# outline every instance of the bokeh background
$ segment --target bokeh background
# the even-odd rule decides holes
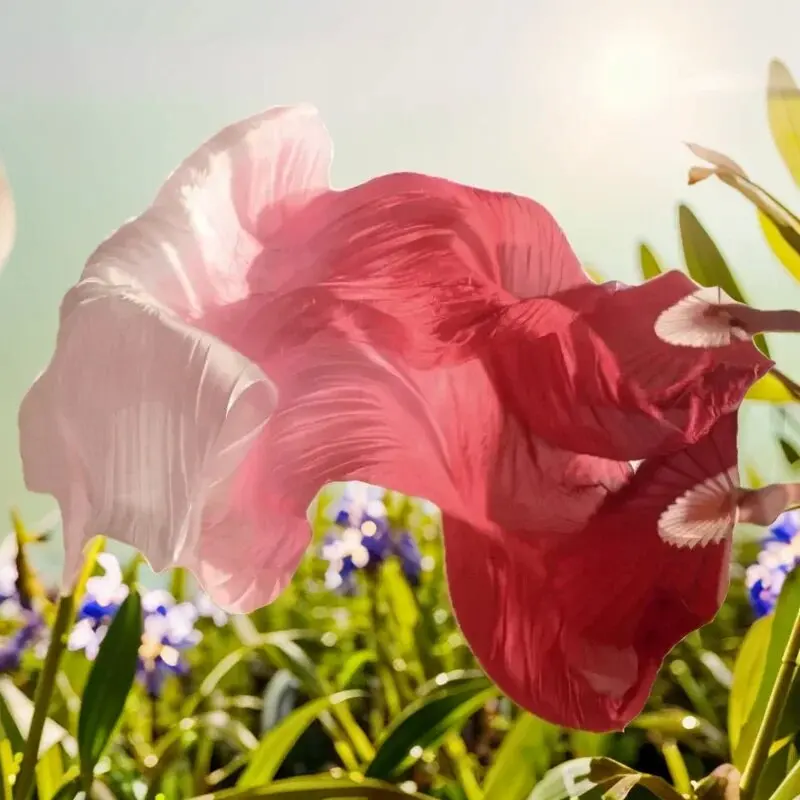
[[[52,352],[59,301],[95,245],[123,221],[144,208],[167,173],[200,142],[227,123],[271,105],[307,101],[319,106],[337,144],[334,183],[341,187],[393,170],[425,171],[485,187],[528,194],[549,207],[566,230],[580,257],[607,278],[636,281],[636,244],[644,238],[667,266],[680,264],[675,208],[680,200],[688,201],[720,246],[746,295],[763,306],[800,306],[800,290],[764,244],[753,210],[742,198],[713,181],[689,189],[685,171],[694,160],[681,142],[696,141],[735,157],[762,184],[796,208],[796,191],[771,139],[766,118],[765,91],[767,64],[775,56],[800,75],[800,7],[795,0],[673,0],[669,4],[630,0],[492,0],[381,0],[192,0],[80,0],[7,0],[0,8],[0,151],[16,194],[20,223],[18,243],[0,282],[0,509],[16,504],[30,521],[52,510],[51,500],[24,491],[17,450],[16,413],[20,397]],[[745,411],[744,450],[766,478],[779,479],[784,466],[773,436],[774,414],[752,405]],[[773,355],[796,378],[800,357],[788,338],[770,338]],[[57,546],[46,557],[55,564]]]

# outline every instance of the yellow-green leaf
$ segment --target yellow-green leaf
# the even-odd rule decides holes
[[[361,696],[361,692],[349,691],[310,701],[292,712],[264,735],[255,751],[251,754],[249,764],[237,783],[237,787],[242,789],[258,786],[264,786],[270,783],[293,746],[310,725],[318,718],[320,714],[331,706]]]
[[[766,663],[768,643],[770,639],[773,616],[767,616],[756,621],[749,629],[741,645],[734,667],[733,685],[731,690],[728,713],[728,731],[732,751],[736,752],[742,732],[758,695]]]
[[[796,280],[800,281],[800,253],[790,243],[780,229],[767,214],[759,209],[758,217],[761,228],[767,242],[774,254]]]
[[[768,90],[767,97],[769,122],[774,141],[796,184],[800,187],[800,92],[789,71],[781,61],[773,60],[769,67]]]
[[[785,404],[797,402],[795,398],[783,382],[772,373],[768,373],[757,381],[748,391],[746,395],[747,400],[766,402],[774,404]]]
[[[644,279],[648,280],[657,276],[663,272],[663,270],[653,252],[646,243],[641,243],[639,247],[639,260],[641,273]]]
[[[496,753],[491,767],[487,772],[483,787],[484,791],[484,800],[526,800],[539,780],[541,780],[551,766],[557,751],[557,746],[560,729],[535,717],[527,712],[522,712],[504,738],[501,746]]]
[[[722,254],[714,241],[688,206],[680,205],[678,211],[679,228],[685,263],[692,278],[703,286],[720,286],[734,301],[745,302],[742,294]]]
[[[744,303],[746,301],[725,260],[715,242],[690,209],[682,203],[678,210],[679,228],[684,258],[690,276],[702,286],[718,286],[735,301]],[[764,337],[760,334],[754,337],[755,343],[763,353],[769,357],[769,351]]]

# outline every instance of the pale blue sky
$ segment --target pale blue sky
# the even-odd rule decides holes
[[[800,79],[800,4],[795,0],[602,0],[371,0],[124,0],[7,0],[0,9],[0,151],[17,194],[20,223],[18,245],[0,282],[0,510],[15,502],[33,519],[50,508],[49,499],[30,496],[22,488],[16,444],[16,407],[25,388],[50,355],[60,298],[100,239],[147,203],[165,175],[197,144],[228,122],[271,105],[307,101],[321,108],[336,142],[335,183],[344,186],[383,172],[404,169],[429,172],[482,186],[528,194],[548,206],[563,225],[580,256],[609,277],[634,280],[636,241],[646,238],[666,262],[678,263],[675,204],[687,199],[721,245],[750,297],[766,305],[800,305],[800,288],[787,277],[762,242],[752,210],[718,182],[689,189],[684,182],[691,159],[681,140],[693,140],[728,153],[787,202],[800,208],[800,197],[774,149],[766,121],[764,86],[769,59],[779,56]],[[763,412],[748,413],[747,446],[768,474],[779,469],[766,437]],[[773,354],[800,379],[800,358],[788,339],[774,339]]]

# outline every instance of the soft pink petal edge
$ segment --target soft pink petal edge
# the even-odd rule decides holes
[[[2,269],[10,255],[14,244],[16,232],[16,211],[11,188],[2,164],[0,162],[0,269]]]
[[[228,290],[245,291],[246,272],[258,250],[260,231],[270,229],[295,204],[326,189],[332,151],[328,135],[313,107],[279,107],[225,128],[181,164],[168,179],[149,209],[111,235],[90,257],[82,279],[63,302],[57,349],[51,363],[24,398],[18,417],[25,483],[31,490],[53,494],[61,505],[66,551],[64,585],[73,582],[87,540],[102,533],[138,548],[157,571],[178,565],[192,569],[213,599],[230,610],[269,603],[288,583],[309,541],[308,526],[289,525],[265,515],[252,488],[247,455],[277,401],[273,385],[257,366],[202,330],[204,311],[234,299]]]

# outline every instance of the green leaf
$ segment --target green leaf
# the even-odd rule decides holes
[[[792,768],[772,796],[771,800],[796,800],[800,795],[800,760]]]
[[[798,402],[796,398],[788,388],[785,383],[778,378],[773,372],[769,372],[753,384],[745,395],[745,399],[755,401],[766,402],[780,405]]]
[[[244,660],[251,657],[261,649],[271,644],[280,645],[309,634],[305,631],[291,630],[286,630],[263,635],[258,634],[247,644],[232,651],[222,658],[203,680],[198,689],[185,703],[182,712],[184,716],[191,716],[202,703],[210,697],[218,688],[221,681]]]
[[[624,800],[630,792],[639,782],[641,776],[634,774],[630,775],[626,775],[620,778],[607,790],[603,792],[603,800]]]
[[[56,794],[64,779],[64,767],[60,748],[52,746],[44,755],[40,756],[35,769],[36,775],[37,800],[51,800]]]
[[[683,709],[674,707],[665,707],[656,711],[643,713],[633,720],[631,727],[657,733],[663,738],[692,742],[702,741],[720,753],[725,753],[725,735],[706,720],[699,717]]]
[[[103,640],[84,689],[78,725],[78,744],[83,781],[91,780],[94,768],[108,743],[119,720],[135,677],[142,634],[142,614],[140,593],[134,588],[120,607]]]
[[[15,762],[13,750],[9,739],[5,738],[0,738],[0,800],[13,800],[13,780],[18,772],[18,766]],[[0,729],[0,735],[2,735],[2,729]]]
[[[728,733],[732,752],[736,752],[743,728],[755,704],[764,671],[773,618],[769,616],[757,620],[750,628],[744,638],[734,665],[733,682],[730,694],[728,712]]]
[[[795,568],[785,580],[772,620],[769,640],[764,667],[756,697],[741,733],[738,745],[734,751],[734,765],[741,770],[744,766],[752,748],[756,734],[762,722],[767,705],[782,659],[786,644],[790,636],[794,622],[800,610],[800,569]]]
[[[321,712],[334,705],[361,696],[361,692],[347,691],[324,698],[313,700],[295,710],[264,735],[250,759],[249,765],[237,783],[237,787],[244,788],[268,784],[274,777],[284,760],[300,737],[317,718]]]
[[[15,564],[17,571],[16,586],[23,606],[30,607],[33,602],[47,602],[47,594],[29,560],[27,550],[28,544],[35,539],[24,524],[20,515],[16,510],[12,510],[10,516],[15,535],[17,546]]]
[[[414,644],[414,630],[419,620],[419,611],[416,598],[403,573],[399,560],[393,559],[384,562],[380,575],[380,591],[387,601],[391,616],[395,623],[395,634],[404,653],[411,651]]]
[[[311,776],[282,780],[265,787],[228,790],[193,798],[196,800],[257,800],[264,797],[274,800],[408,800],[432,800],[429,796],[408,791],[381,781],[365,779],[356,780],[323,776]]]
[[[590,781],[611,791],[613,793],[615,785],[620,787],[619,791],[626,787],[624,793],[618,796],[623,797],[637,784],[645,788],[652,794],[662,800],[684,800],[683,796],[674,788],[660,777],[638,772],[609,758],[597,758],[591,760],[589,776]],[[611,794],[612,799],[616,795]],[[635,781],[630,780],[635,777]]]
[[[746,301],[725,260],[714,241],[691,210],[686,205],[680,204],[678,211],[679,228],[684,258],[690,276],[699,284],[707,287],[718,286],[735,301],[744,303]],[[769,351],[763,336],[760,334],[754,337],[754,342],[765,355],[769,356]]]
[[[470,717],[499,691],[484,678],[480,678],[465,684],[458,683],[446,686],[440,690],[413,703],[388,727],[366,772],[366,777],[392,779],[403,773],[421,756],[423,750],[438,746],[449,732],[458,732]]]
[[[762,232],[770,248],[778,259],[795,279],[800,281],[800,236],[791,226],[783,224],[772,218],[759,208],[758,217]]]
[[[62,784],[54,796],[52,800],[74,800],[81,795],[82,786],[80,777],[75,777]]]
[[[780,740],[788,737],[793,737],[800,732],[800,670],[795,670],[789,692],[783,712],[776,734],[776,740]]]
[[[0,726],[10,741],[16,752],[22,752],[33,714],[33,702],[6,677],[0,677]],[[73,756],[77,754],[77,744],[64,728],[48,717],[45,722],[38,753],[40,759],[51,748],[60,743],[68,755]]]
[[[355,651],[349,656],[336,676],[336,684],[338,689],[343,690],[348,689],[356,680],[367,664],[376,662],[376,655],[374,650],[366,649]]]
[[[568,735],[569,741],[569,749],[576,758],[583,757],[599,757],[607,754],[613,738],[611,734],[603,733],[595,733],[577,730],[571,730]]]
[[[776,145],[796,184],[800,187],[800,92],[786,66],[780,60],[772,60],[769,69],[767,99],[769,124]]]
[[[642,277],[646,280],[656,277],[664,272],[653,252],[646,243],[641,243],[639,247],[639,261]]]
[[[800,454],[794,446],[786,440],[780,437],[779,442],[783,454],[786,460],[791,467],[795,467],[800,465]]]
[[[484,781],[484,800],[526,800],[537,782],[543,778],[553,761],[560,732],[559,728],[541,720],[526,712],[522,712],[504,738]]]
[[[720,286],[734,301],[745,302],[741,292],[716,244],[688,206],[681,204],[678,209],[678,220],[684,259],[690,276],[698,283],[705,287]]]

